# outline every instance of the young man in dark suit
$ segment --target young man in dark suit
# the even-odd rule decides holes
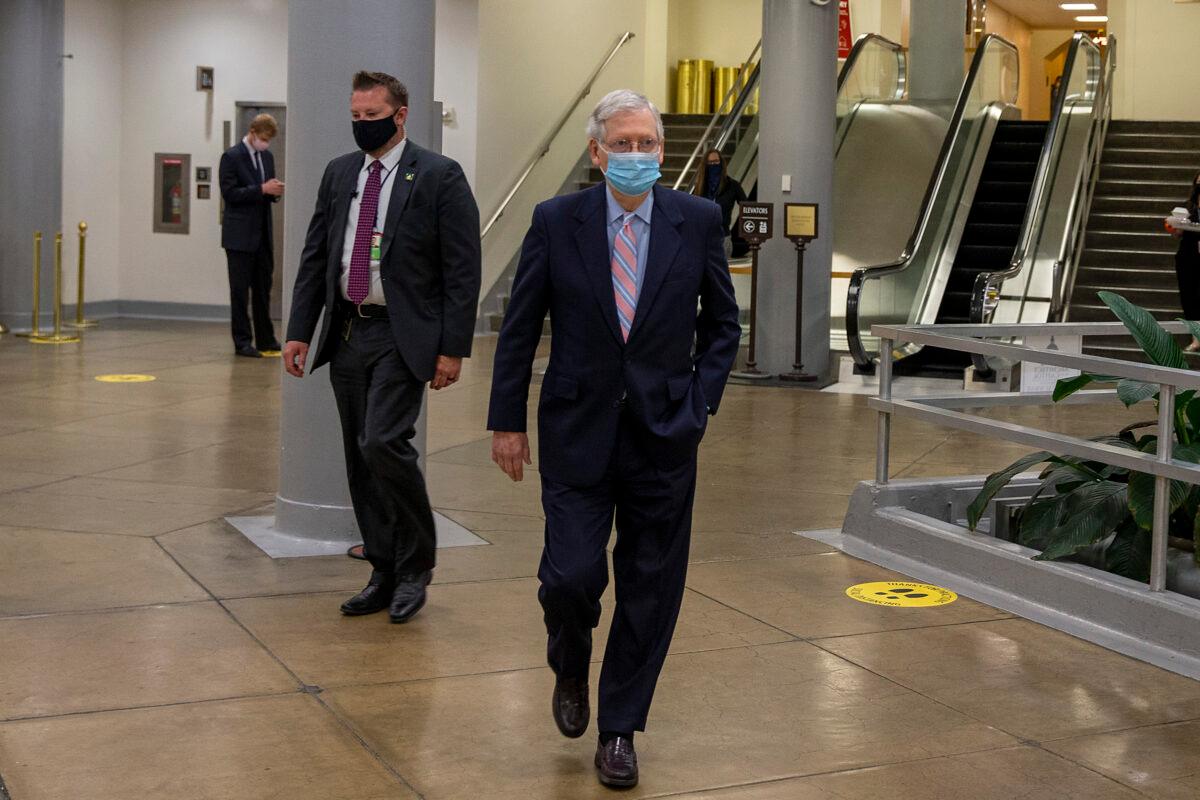
[[[663,154],[663,126],[656,107],[643,95],[621,89],[604,97],[591,114],[588,129],[590,158],[605,174],[606,184],[539,204],[523,244],[513,290],[496,350],[488,426],[493,432],[493,459],[515,481],[530,462],[526,417],[531,364],[549,311],[553,343],[538,405],[539,463],[546,527],[539,594],[548,633],[548,660],[557,677],[552,703],[554,720],[564,736],[581,737],[589,723],[588,683],[593,631],[600,618],[600,598],[608,581],[606,547],[615,518],[617,541],[612,554],[617,600],[600,676],[597,724],[601,736],[594,759],[602,784],[629,787],[639,780],[632,735],[644,729],[655,686],[669,646],[683,594],[688,555],[698,447],[710,414],[715,414],[741,338],[738,313],[723,247],[725,233],[719,207],[707,200],[657,186]]]
[[[321,312],[325,314],[311,369],[331,363],[330,378],[339,410],[353,507],[373,571],[368,586],[340,607],[345,615],[369,614],[388,608],[391,622],[406,623],[423,606],[435,559],[436,538],[433,515],[412,439],[427,383],[436,390],[455,383],[472,346],[481,276],[480,225],[476,203],[459,164],[405,139],[408,92],[399,80],[379,71],[355,74],[350,105],[354,137],[361,150],[331,160],[322,179],[297,274],[283,358],[288,373],[301,378]]]
[[[219,166],[219,186],[225,206],[222,228],[222,247],[226,250],[231,300],[231,323],[235,352],[239,356],[259,358],[262,351],[278,351],[280,347],[275,335],[270,315],[270,297],[273,274],[273,242],[271,204],[278,201],[284,190],[284,184],[277,180],[273,155],[267,147],[278,132],[276,120],[268,114],[260,114],[252,121],[247,135],[222,155]],[[253,312],[253,332],[247,310],[247,295]]]

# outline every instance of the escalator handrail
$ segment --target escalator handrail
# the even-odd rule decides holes
[[[1050,121],[1041,147],[1033,184],[1016,247],[1006,269],[979,273],[976,277],[971,297],[970,318],[972,324],[982,324],[986,322],[989,288],[1018,275],[1023,269],[1035,237],[1039,233],[1046,211],[1052,179],[1056,171],[1054,167],[1055,154],[1060,150],[1065,132],[1061,122],[1068,95],[1067,91],[1081,50],[1090,48],[1097,61],[1101,60],[1098,46],[1085,33],[1075,32],[1063,68],[1061,88],[1050,112]],[[986,359],[978,357],[976,369],[987,373]],[[1098,98],[1099,86],[1091,86],[1091,100],[1094,105]]]
[[[558,135],[570,120],[578,106],[590,92],[600,75],[624,45],[636,36],[632,31],[626,31],[618,37],[606,56],[592,72],[582,88],[576,95],[545,138],[540,142],[535,152],[496,209],[481,229],[480,239],[486,237],[495,224],[502,216],[510,203],[538,164],[547,154]]]
[[[982,69],[983,59],[993,41],[1018,53],[1014,44],[998,34],[988,34],[981,41],[974,55],[935,163],[936,167],[924,194],[916,225],[899,258],[885,264],[857,268],[852,273],[848,290],[846,320],[848,346],[856,365],[867,372],[874,369],[874,359],[866,352],[859,327],[859,307],[864,281],[878,279],[907,268],[931,220],[933,200],[937,195],[950,169],[949,158],[962,131],[966,109],[974,85]]]
[[[839,72],[837,82],[837,91],[839,95],[844,83],[853,70],[859,57],[869,43],[877,41],[898,55],[897,87],[893,95],[893,99],[902,99],[906,90],[907,80],[907,67],[903,46],[877,33],[862,33],[855,41]]]
[[[1064,238],[1055,266],[1057,273],[1054,287],[1055,297],[1051,309],[1051,321],[1064,319],[1068,309],[1082,249],[1080,245],[1093,198],[1112,109],[1112,83],[1117,63],[1117,35],[1109,34],[1101,77],[1101,83],[1096,104],[1101,111],[1094,119],[1086,157],[1087,169],[1074,189],[1067,228],[1071,231],[1070,236]]]
[[[709,140],[709,136],[723,116],[733,117],[733,114],[723,114],[722,110],[735,96],[733,92],[737,91],[735,107],[739,108],[744,107],[753,89],[746,73],[757,76],[758,58],[762,43],[761,38],[739,69],[737,77],[717,106],[705,129],[672,187],[677,191],[683,185],[689,172]]]

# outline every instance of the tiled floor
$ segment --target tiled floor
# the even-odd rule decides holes
[[[279,362],[233,359],[222,325],[108,321],[77,346],[35,347],[13,337],[0,338],[0,776],[13,800],[290,799],[570,800],[610,796],[593,778],[591,737],[571,742],[558,735],[549,716],[550,686],[534,578],[542,535],[537,481],[513,485],[490,463],[485,417],[492,340],[482,339],[460,385],[431,396],[428,473],[435,506],[491,544],[443,551],[427,608],[409,626],[389,626],[385,617],[343,618],[336,606],[366,579],[365,566],[342,557],[271,560],[221,520],[270,506],[277,475]],[[855,482],[873,475],[874,422],[864,397],[733,385],[703,444],[688,592],[646,734],[637,737],[643,783],[625,796],[720,800],[851,800],[885,797],[1051,800],[1200,797],[1200,685],[964,599],[941,608],[900,610],[857,604],[843,594],[853,584],[891,575],[792,532],[839,526]],[[900,419],[893,438],[893,472],[902,476],[986,473],[1025,451]],[[1105,407],[996,412],[1000,416],[1030,415],[1059,430],[1096,435],[1138,417]],[[154,383],[105,385],[92,379],[100,372],[151,372]]]

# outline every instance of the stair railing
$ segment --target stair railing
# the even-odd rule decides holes
[[[1018,49],[1011,42],[996,34],[988,34],[981,41],[976,51],[959,95],[936,161],[936,167],[925,192],[915,227],[899,258],[885,264],[857,268],[852,273],[848,289],[846,319],[848,347],[857,369],[870,374],[874,371],[874,357],[866,351],[860,315],[864,291],[867,281],[875,281],[908,269],[928,232],[934,227],[934,200],[942,194],[954,168],[950,158],[961,138],[966,132],[966,112],[974,89],[982,74],[986,56],[993,47],[1006,48],[1015,54]]]
[[[1097,104],[1101,110],[1094,121],[1086,157],[1087,161],[1086,178],[1076,190],[1072,200],[1068,225],[1071,233],[1064,241],[1054,265],[1055,271],[1050,321],[1059,322],[1066,318],[1083,249],[1083,239],[1100,171],[1102,156],[1112,112],[1113,81],[1117,64],[1117,36],[1109,34]]]
[[[1100,87],[1099,77],[1100,51],[1087,34],[1077,32],[1073,35],[1062,73],[1061,88],[1052,106],[1049,123],[1043,142],[1017,245],[1005,270],[979,273],[976,277],[971,297],[970,312],[971,324],[985,324],[990,321],[1000,300],[1003,284],[1022,273],[1036,256],[1036,243],[1042,235],[1054,179],[1059,173],[1059,165],[1067,131],[1063,121],[1066,112],[1081,101],[1090,101],[1095,107]],[[1087,67],[1083,96],[1070,96],[1069,90],[1076,68]],[[985,356],[972,354],[976,375],[985,376],[992,373]],[[1085,52],[1086,63],[1081,63],[1080,52]],[[1028,292],[1023,290],[1021,299],[1023,304]],[[1078,181],[1072,191],[1078,191]],[[1087,179],[1081,175],[1079,182]]]
[[[738,70],[737,77],[717,106],[706,127],[672,187],[678,191],[686,182],[692,167],[696,165],[702,154],[713,147],[720,148],[726,143],[742,113],[757,87],[760,73],[758,68],[761,38]],[[714,142],[710,147],[710,136],[719,123],[723,123]],[[725,108],[730,108],[730,112],[724,112]]]
[[[593,71],[583,86],[551,129],[549,133],[541,142],[521,173],[491,216],[484,225],[481,231],[481,239],[486,237],[539,163],[549,152],[558,135],[569,121],[580,104],[590,93],[599,76],[615,57],[622,47],[636,36],[633,32],[627,31],[619,36],[608,53]]]

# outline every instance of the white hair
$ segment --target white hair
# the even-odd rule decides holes
[[[657,107],[645,96],[630,89],[618,89],[607,94],[599,101],[589,116],[586,131],[589,138],[601,142],[605,142],[607,121],[617,114],[645,110],[650,110],[655,120],[658,138],[661,142],[665,136],[661,115]]]

